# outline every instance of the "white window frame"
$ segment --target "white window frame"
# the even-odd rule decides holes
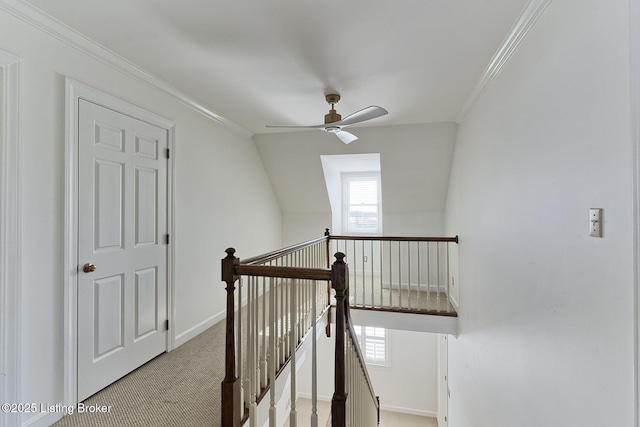
[[[359,173],[345,172],[341,174],[342,182],[342,221],[343,233],[351,235],[381,235],[383,230],[382,225],[382,203],[381,180],[381,175],[379,171],[373,171],[369,172],[363,172]],[[350,198],[349,184],[354,181],[369,181],[374,179],[377,183],[377,222],[378,226],[375,231],[353,231],[349,229],[348,218],[349,218]]]
[[[364,358],[367,365],[387,367],[391,366],[390,362],[389,341],[389,330],[381,327],[362,326],[354,325],[354,329]],[[382,341],[384,346],[384,360],[380,360],[376,358],[371,358],[367,351],[367,346],[372,341]],[[384,336],[378,336],[381,332]]]

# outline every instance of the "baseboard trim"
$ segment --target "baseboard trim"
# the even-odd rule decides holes
[[[60,420],[66,415],[65,413],[49,412],[42,412],[26,421],[21,424],[22,427],[48,427]],[[62,403],[59,405],[63,405]]]
[[[420,416],[428,417],[433,418],[437,418],[438,412],[415,409],[400,407],[388,405],[380,405],[380,409],[384,411],[402,413]]]
[[[452,305],[457,313],[459,313],[459,304],[457,300],[453,295],[452,293],[449,293],[449,300]]]
[[[225,318],[227,314],[223,311],[205,320],[183,332],[175,336],[175,344],[174,349],[184,344],[190,340]]]

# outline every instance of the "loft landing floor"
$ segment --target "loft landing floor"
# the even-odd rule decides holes
[[[447,289],[442,284],[420,285],[389,283],[388,280],[384,280],[378,275],[355,274],[351,273],[349,277],[349,292],[350,306],[357,308],[364,308],[381,309],[393,311],[420,313],[426,313],[436,315],[457,316],[455,309],[448,296]]]

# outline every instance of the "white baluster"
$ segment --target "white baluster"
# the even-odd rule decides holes
[[[431,309],[430,305],[431,297],[431,281],[430,266],[431,262],[430,251],[430,242],[427,242],[427,295],[427,306]]]
[[[296,400],[296,347],[297,343],[295,319],[297,315],[296,304],[296,289],[297,281],[295,280],[291,283],[290,300],[291,301],[290,308],[291,324],[290,331],[290,343],[291,353],[290,357],[291,379],[291,399],[290,422],[290,427],[296,427],[297,423]]]
[[[366,305],[366,272],[364,260],[365,254],[365,242],[363,239],[361,242],[362,268],[362,300],[361,305],[364,306]],[[354,250],[354,254],[355,256],[355,252]]]
[[[293,320],[291,316],[291,282],[286,282],[285,285],[284,311],[285,317],[285,326],[284,335],[285,355],[290,357],[291,351],[291,330],[293,327]]]
[[[259,329],[258,302],[258,277],[254,277],[253,286],[252,285],[253,298],[252,302],[253,316],[252,322],[253,326],[252,330],[253,348],[253,361],[252,361],[254,368],[252,381],[253,383],[253,391],[256,396],[259,394]]]
[[[383,246],[383,241],[379,241],[380,256],[379,260],[380,270],[379,272],[380,276],[380,307],[384,307],[383,290],[383,272],[384,274],[383,267],[384,262],[383,253],[384,253]]]
[[[264,389],[267,385],[268,375],[268,370],[267,366],[268,364],[267,337],[267,306],[266,278],[262,278],[262,299],[261,297],[262,305],[262,325],[261,356],[260,373],[261,371],[260,383],[260,387]]]
[[[402,274],[401,275],[402,266],[401,247],[401,243],[402,242],[398,241],[398,285],[399,303],[399,307],[403,309],[402,300],[402,292],[401,288],[402,284],[402,278],[401,280]]]
[[[407,255],[408,275],[407,274],[408,280],[408,298],[407,296],[408,304],[408,308],[411,309],[411,256],[411,242],[407,241],[407,251],[408,251]]]
[[[370,277],[371,299],[371,306],[375,308],[375,298],[374,293],[375,295],[374,282],[374,241],[370,241],[369,243],[370,253],[369,259],[370,267]]]
[[[317,310],[316,303],[317,290],[316,286],[317,284],[315,280],[311,283],[313,296],[312,301],[312,343],[312,404],[311,427],[318,427],[317,400],[317,348],[316,315],[317,317],[316,310]]]
[[[277,337],[277,352],[278,358],[276,358],[277,363],[276,370],[277,371],[283,362],[284,347],[283,346],[283,330],[284,305],[283,303],[284,285],[281,278],[280,280],[276,285],[276,300],[277,310],[276,312],[277,316],[276,321],[278,322],[279,326],[276,337]]]
[[[417,294],[418,308],[422,308],[420,307],[421,285],[421,265],[420,248],[421,244],[419,241],[417,244],[417,261],[418,259],[417,266],[418,269],[417,274],[417,281],[418,285]]]
[[[440,310],[440,279],[441,281],[440,272],[440,246],[439,242],[436,242],[436,257],[437,279],[437,293],[436,295],[437,309],[438,313]]]
[[[248,390],[246,386],[246,376],[244,372],[243,347],[243,340],[246,334],[243,333],[242,313],[243,289],[243,279],[241,276],[239,280],[238,305],[238,317],[237,315],[238,323],[236,328],[237,338],[237,363],[238,375],[240,383],[240,403],[241,409],[240,414],[244,413],[245,403],[245,391]]]
[[[249,414],[249,421],[250,427],[257,427],[257,409],[255,385],[256,373],[255,337],[256,333],[255,324],[255,312],[254,308],[255,304],[254,299],[255,281],[255,277],[251,277],[249,281],[248,298],[248,305],[247,303],[248,315],[248,360],[247,372],[248,380],[248,387],[250,391]]]
[[[270,300],[269,319],[270,330],[269,333],[269,351],[268,364],[270,391],[269,425],[269,427],[276,427],[276,419],[277,415],[276,406],[276,386],[275,388],[277,352],[276,354],[277,328],[277,319],[276,312],[277,292],[274,278],[271,278],[270,285],[269,302]]]
[[[447,289],[446,293],[447,299],[447,312],[450,312],[450,284],[451,280],[450,273],[449,252],[449,242],[445,242],[446,248],[446,276],[447,284],[446,289]]]

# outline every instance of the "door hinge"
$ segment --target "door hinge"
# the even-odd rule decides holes
[[[168,159],[170,159],[170,149],[168,148],[166,148],[165,152],[167,160]]]
[[[167,234],[165,236],[165,244],[169,244],[170,242],[170,236],[171,235]]]
[[[167,330],[168,332],[169,328],[169,321],[168,318],[165,322],[165,330]]]
[[[447,416],[444,416],[444,421],[447,422]]]

